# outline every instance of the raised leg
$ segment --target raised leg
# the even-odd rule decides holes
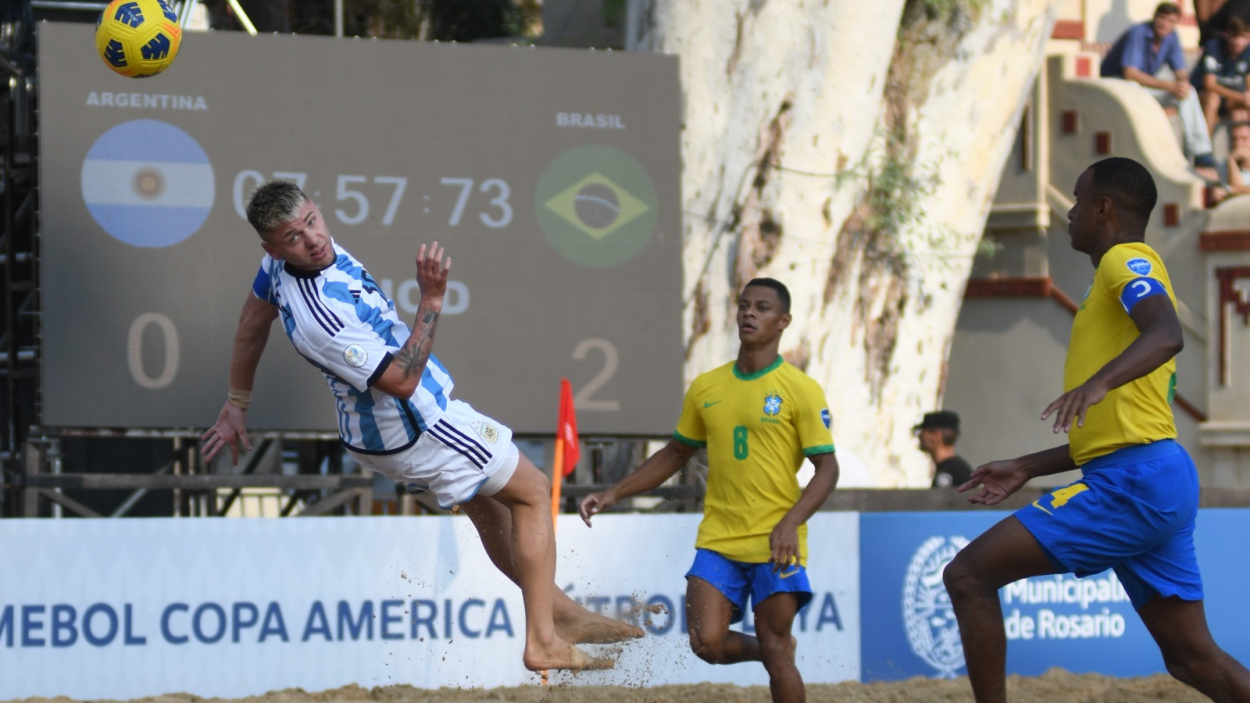
[[[755,624],[761,657],[770,677],[770,690],[774,703],[805,703],[805,687],[795,661],[797,642],[791,633],[793,621],[798,609],[798,597],[792,593],[774,593],[755,607]]]
[[[640,627],[588,611],[553,584],[553,615],[557,635],[569,642],[578,643],[611,643],[643,637],[644,633]],[[475,525],[487,554],[496,567],[513,582],[519,584],[514,563],[512,543],[513,539],[512,517],[508,508],[494,498],[480,495],[461,506]]]
[[[1056,572],[1039,543],[1015,516],[1011,516],[998,523],[958,553],[945,569],[943,578],[958,621],[970,681],[976,703],[1006,703],[1005,671],[1006,638],[998,589],[1019,579]]]
[[[729,629],[733,606],[731,602],[709,582],[697,577],[689,577],[686,596],[689,636],[692,649],[700,659],[713,664],[730,664],[748,661],[762,661],[758,638]]]
[[[1210,634],[1202,601],[1186,601],[1176,597],[1155,597],[1139,610],[1139,615],[1159,647],[1168,671],[1177,679],[1196,689],[1218,703],[1250,701],[1250,674],[1244,666],[1220,648]]]
[[[526,641],[523,662],[529,670],[607,668],[612,661],[595,659],[577,649],[557,634],[554,623],[554,600],[557,589],[554,584],[556,556],[553,527],[550,515],[548,479],[522,455],[515,473],[502,490],[495,494],[495,499],[508,509],[513,527],[510,531],[512,577],[521,588],[526,616]]]

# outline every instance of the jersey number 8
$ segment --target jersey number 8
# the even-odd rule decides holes
[[[747,458],[749,453],[748,442],[748,431],[746,426],[739,425],[733,428],[733,445],[734,457],[739,460],[743,460]]]

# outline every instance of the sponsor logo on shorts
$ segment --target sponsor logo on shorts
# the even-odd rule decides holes
[[[964,667],[965,661],[960,635],[952,604],[943,582],[944,569],[969,540],[961,536],[933,536],[926,540],[913,555],[905,575],[902,602],[903,621],[909,645],[915,654],[935,669],[940,678],[955,678],[956,671]]]
[[[1043,498],[1050,500],[1051,508],[1058,509],[1064,506],[1075,496],[1089,489],[1088,485],[1079,482],[1054,491]],[[1032,506],[1041,510],[1047,514],[1053,516],[1053,512],[1047,509],[1040,504],[1041,497],[1037,500],[1033,501]]]
[[[480,429],[479,434],[488,442],[493,444],[496,443],[499,438],[499,432],[497,427],[489,423],[483,423]]]
[[[363,366],[368,361],[368,352],[360,345],[356,344],[352,344],[345,348],[343,355],[345,362],[354,367],[358,368]]]
[[[1150,261],[1144,258],[1135,258],[1128,261],[1126,265],[1129,270],[1139,275],[1146,276],[1152,271],[1152,265]]]

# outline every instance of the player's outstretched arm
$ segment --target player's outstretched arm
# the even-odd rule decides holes
[[[969,502],[987,505],[995,505],[1017,491],[1033,478],[1057,473],[1078,468],[1071,457],[1068,444],[1014,459],[990,462],[979,467],[972,473],[968,481],[956,488],[961,493],[980,486],[982,490],[969,496]]]
[[[1059,397],[1046,408],[1041,417],[1043,421],[1052,414],[1056,415],[1053,429],[1054,433],[1070,431],[1073,422],[1082,427],[1088,408],[1103,400],[1108,392],[1152,372],[1179,353],[1184,345],[1183,333],[1175,309],[1167,295],[1157,294],[1139,300],[1132,308],[1130,315],[1141,334],[1122,352],[1103,367],[1084,383]]]
[[[797,562],[800,557],[798,538],[798,527],[806,522],[824,503],[835,487],[840,473],[835,453],[829,452],[808,457],[815,469],[814,475],[803,490],[800,498],[776,525],[770,535],[771,560],[774,565],[773,570],[777,571],[789,564]]]
[[[626,476],[607,490],[590,494],[583,498],[579,506],[579,513],[587,526],[591,526],[591,517],[606,509],[620,500],[656,488],[682,468],[696,452],[695,448],[671,438],[664,447],[646,460],[637,470]]]
[[[421,244],[416,261],[416,279],[422,294],[413,327],[409,336],[390,364],[374,384],[375,388],[398,398],[410,398],[419,384],[433,347],[435,333],[446,289],[451,262],[450,256],[444,260],[444,251],[436,241],[428,246]]]
[[[256,370],[266,345],[272,323],[278,317],[278,309],[273,305],[249,293],[241,314],[234,341],[230,368],[228,401],[223,405],[216,423],[202,437],[201,453],[206,461],[212,460],[225,446],[229,446],[233,463],[238,464],[240,440],[247,451],[252,449],[246,433],[246,412],[254,382]]]

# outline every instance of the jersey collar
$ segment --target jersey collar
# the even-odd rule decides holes
[[[310,279],[319,277],[323,271],[334,266],[337,261],[337,256],[335,261],[322,268],[314,270],[304,270],[294,267],[284,260],[283,263],[284,270],[293,277]]]
[[[766,367],[758,371],[748,374],[741,372],[735,361],[732,368],[734,375],[737,379],[747,381],[757,379],[765,375],[779,367],[784,361],[783,357],[779,355],[773,363]]]

